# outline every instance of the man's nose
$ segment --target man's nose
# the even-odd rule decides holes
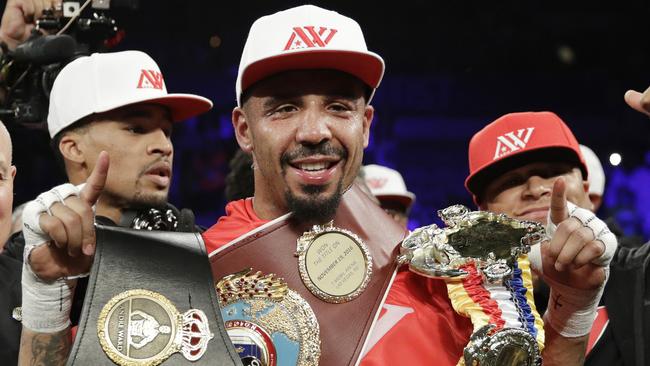
[[[302,120],[297,130],[296,137],[297,142],[302,144],[315,145],[319,144],[332,138],[332,135],[329,124],[329,117],[315,106],[311,106],[304,111]]]
[[[528,178],[525,189],[524,194],[531,197],[539,198],[545,195],[551,195],[553,185],[555,178],[549,179],[540,177],[535,175]]]
[[[152,132],[151,141],[148,146],[147,154],[160,154],[166,156],[172,154],[173,150],[173,146],[171,140],[167,134],[161,129]]]

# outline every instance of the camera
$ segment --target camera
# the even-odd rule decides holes
[[[28,128],[46,130],[50,91],[56,77],[61,69],[68,63],[79,57],[89,55],[95,52],[103,52],[119,43],[125,34],[119,28],[110,13],[116,9],[136,10],[139,6],[139,0],[79,0],[75,1],[63,1],[57,8],[44,11],[41,17],[36,20],[36,26],[29,39],[10,52],[4,45],[0,65],[0,119],[7,123],[18,124]]]

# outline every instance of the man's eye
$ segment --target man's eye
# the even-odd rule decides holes
[[[511,177],[505,180],[504,180],[501,186],[505,188],[510,188],[518,186],[524,183],[524,181],[522,177]]]
[[[338,103],[334,103],[336,104],[331,104],[329,107],[330,110],[337,112],[344,112],[349,110],[351,108],[349,108],[345,105]]]
[[[565,167],[561,167],[557,166],[559,167],[552,167],[538,174],[542,177],[546,179],[556,177],[562,175],[567,172]]]
[[[143,128],[135,126],[130,126],[132,127],[128,127],[127,130],[128,131],[135,134],[141,134],[145,132],[145,131]]]
[[[291,113],[297,110],[297,108],[293,105],[282,105],[270,111],[270,115],[280,115],[284,114]]]

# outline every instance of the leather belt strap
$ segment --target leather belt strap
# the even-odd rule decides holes
[[[348,302],[337,304],[325,302],[311,293],[301,280],[296,252],[296,240],[310,229],[307,225],[295,224],[295,220],[283,219],[260,230],[254,230],[247,236],[222,248],[210,258],[215,283],[225,276],[250,268],[265,274],[274,274],[283,278],[291,289],[299,293],[301,297],[307,301],[315,313],[320,329],[321,348],[320,365],[356,365],[376,314],[379,310],[396,268],[396,249],[406,234],[405,230],[394,222],[382,209],[357,187],[354,186],[344,194],[334,219],[334,226],[351,231],[361,238],[367,245],[373,259],[373,274],[367,288],[359,297]]]
[[[208,341],[206,351],[196,362],[190,362],[178,351],[164,360],[163,365],[242,365],[225,331],[214,289],[206,251],[200,233],[158,232],[135,230],[97,225],[97,247],[74,346],[67,365],[115,365],[103,350],[98,334],[98,322],[103,308],[120,294],[130,290],[141,289],[158,293],[168,300],[181,314],[191,309],[198,309],[204,312],[209,322],[209,332],[215,336]],[[163,323],[155,313],[146,310],[138,314],[149,313],[151,315],[139,315],[132,311],[132,326],[122,329],[125,333],[150,335],[154,328],[158,335],[150,339],[142,336],[121,340],[140,347],[139,352],[156,337],[162,337],[169,331],[160,327]],[[149,319],[155,319],[155,323],[149,322],[149,327],[135,327],[146,323]]]

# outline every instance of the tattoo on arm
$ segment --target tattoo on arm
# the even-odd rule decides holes
[[[25,359],[26,363],[21,362],[21,365],[42,366],[61,365],[65,365],[71,348],[71,343],[69,329],[60,332],[51,334],[47,333],[31,333],[28,337],[23,336],[21,347],[21,357],[22,359],[24,347],[28,349],[32,352],[27,352]]]

